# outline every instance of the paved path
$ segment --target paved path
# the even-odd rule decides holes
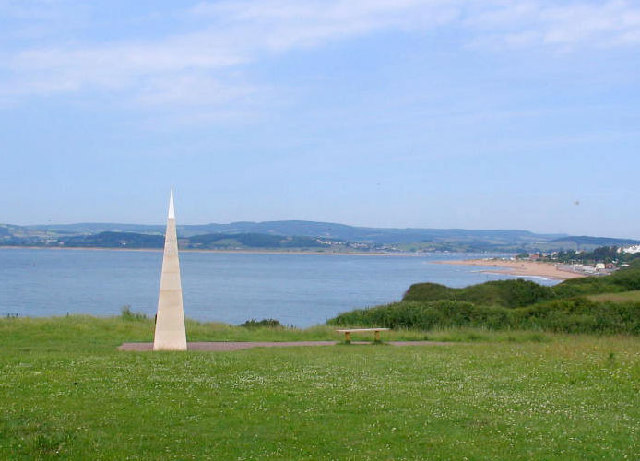
[[[337,341],[307,341],[285,342],[224,342],[188,342],[188,350],[215,351],[224,351],[245,349],[275,347],[304,347],[333,346],[340,343]],[[426,341],[391,341],[383,343],[394,346],[439,346],[457,344],[461,343]],[[117,349],[132,351],[145,351],[152,350],[152,343],[124,343]],[[353,341],[352,344],[362,345],[373,344],[370,342]]]

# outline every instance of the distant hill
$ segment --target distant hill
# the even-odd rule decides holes
[[[330,240],[302,236],[294,237],[254,233],[237,233],[233,234],[221,233],[205,234],[179,239],[179,246],[184,249],[204,249],[227,250],[260,249],[317,250],[331,247]],[[4,239],[6,244],[18,246],[48,246],[78,248],[119,248],[142,249],[161,249],[164,245],[164,236],[160,234],[149,234],[130,232],[105,231],[94,234],[68,235],[69,230],[64,230],[56,239],[49,236],[40,239],[32,236],[22,240],[14,238],[11,242],[0,226],[0,239]]]
[[[578,250],[586,246],[597,246],[595,247],[612,246],[631,245],[639,243],[638,241],[629,239],[618,239],[601,237],[579,236],[568,236],[554,240],[553,243],[561,243],[569,246],[573,244]]]
[[[274,235],[259,233],[218,233],[216,234],[209,234],[199,235],[188,238],[185,246],[189,248],[232,248],[236,247],[243,248],[274,248],[278,249],[305,248],[316,249],[330,246],[329,243],[323,243],[316,238],[303,236],[290,236]]]
[[[265,249],[306,248],[317,248],[328,247],[327,243],[320,243],[317,239],[309,237],[291,237],[252,233],[244,233],[232,234],[219,233],[199,235],[180,240],[181,248],[200,249],[234,249],[257,248]],[[131,232],[123,232],[106,231],[95,234],[66,237],[61,237],[58,242],[63,246],[70,247],[136,248],[159,249],[164,246],[164,236],[159,234],[146,234]]]
[[[178,226],[178,234],[182,248],[237,249],[253,248],[294,249],[328,249],[335,251],[431,252],[438,251],[461,252],[544,252],[577,249],[589,251],[601,246],[636,244],[640,242],[628,239],[615,239],[603,237],[571,236],[564,234],[538,234],[524,230],[405,229],[394,229],[359,227],[333,223],[297,220],[254,222],[245,221],[222,224],[184,225]],[[165,226],[112,223],[78,223],[78,224],[18,226],[5,224],[0,226],[0,244],[8,245],[129,247],[134,248],[160,248]]]
[[[158,233],[163,235],[166,225],[151,225],[133,224],[111,223],[76,223],[74,224],[55,224],[37,225],[21,226],[25,229],[42,232],[51,232],[71,234],[93,234],[107,231],[118,232]]]
[[[236,222],[228,224],[210,224],[198,226],[181,226],[185,236],[194,233],[206,232],[211,233],[219,232],[230,233],[261,233],[290,236],[322,237],[346,241],[368,242],[381,244],[388,243],[400,243],[446,241],[450,240],[471,242],[478,241],[489,241],[497,243],[504,243],[548,241],[566,236],[559,234],[535,234],[529,231],[513,230],[472,230],[450,229],[393,229],[358,227],[341,224],[321,222],[293,220],[286,221],[248,222]]]
[[[71,247],[90,247],[123,248],[162,248],[164,244],[164,235],[145,234],[130,232],[121,232],[105,231],[97,234],[85,235],[59,238],[59,242],[64,242],[64,246]]]
[[[289,236],[323,237],[340,240],[379,243],[402,243],[445,240],[468,241],[490,241],[498,243],[549,241],[563,238],[567,234],[537,234],[523,230],[473,230],[451,229],[403,229],[358,227],[334,223],[296,220],[258,222],[242,221],[227,224],[179,225],[178,232],[185,237],[202,234],[221,233],[256,233]],[[151,233],[164,233],[164,225],[145,225],[110,223],[80,223],[78,224],[25,226],[26,229],[57,232],[94,233],[106,231]]]

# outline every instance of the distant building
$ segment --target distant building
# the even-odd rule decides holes
[[[638,245],[634,245],[626,247],[622,247],[618,248],[617,252],[620,254],[640,254],[640,244]]]

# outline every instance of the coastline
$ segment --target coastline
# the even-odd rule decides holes
[[[562,269],[560,265],[542,262],[523,261],[490,260],[476,259],[468,260],[434,261],[434,264],[456,265],[465,266],[488,267],[504,268],[505,269],[483,270],[480,272],[499,274],[504,274],[522,277],[539,277],[558,280],[563,280],[577,278],[583,278],[587,276],[567,269]]]
[[[207,253],[230,254],[254,254],[277,255],[328,255],[326,256],[339,255],[368,256],[408,256],[415,257],[422,256],[421,254],[407,253],[362,252],[331,252],[309,251],[260,250],[224,250],[202,249],[179,249],[179,253]],[[0,246],[0,250],[8,249],[15,250],[25,249],[32,250],[80,251],[109,251],[132,252],[151,252],[162,253],[164,248],[130,248],[94,247],[90,247],[28,246]]]

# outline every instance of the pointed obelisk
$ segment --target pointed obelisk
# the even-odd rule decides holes
[[[184,313],[181,280],[173,199],[173,191],[171,191],[161,274],[158,307],[153,347],[154,350],[186,350],[187,346],[184,322]]]

